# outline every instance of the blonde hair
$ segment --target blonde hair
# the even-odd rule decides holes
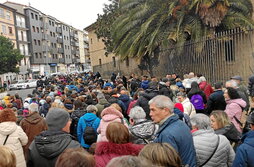
[[[3,167],[16,167],[16,158],[14,152],[9,148],[4,146],[0,146],[0,166]]]
[[[219,129],[231,124],[231,122],[228,117],[228,116],[224,111],[220,110],[215,110],[210,114],[210,118],[212,115],[215,119],[218,126],[218,130]]]
[[[151,143],[147,145],[140,151],[139,156],[139,157],[144,158],[151,161],[154,165],[163,166],[177,167],[181,167],[181,161],[180,157],[173,147],[167,143]]]

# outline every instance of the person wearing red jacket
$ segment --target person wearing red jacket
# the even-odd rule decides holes
[[[201,90],[205,93],[207,100],[209,97],[214,91],[209,83],[208,84],[204,76],[201,76],[199,79],[199,86]]]

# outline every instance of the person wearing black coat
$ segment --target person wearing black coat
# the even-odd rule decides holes
[[[159,95],[164,95],[168,97],[172,100],[173,100],[173,94],[172,90],[167,87],[165,82],[159,82]]]
[[[224,111],[226,107],[226,104],[225,99],[223,94],[225,93],[222,90],[222,83],[216,83],[215,85],[215,89],[214,93],[211,94],[208,99],[207,104],[206,110],[207,114],[211,115],[209,114],[214,110],[222,110]]]

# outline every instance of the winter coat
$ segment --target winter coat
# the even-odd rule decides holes
[[[195,108],[191,102],[190,102],[189,98],[184,98],[186,99],[182,102],[180,103],[182,104],[184,109],[184,113],[190,116],[191,117],[196,114],[196,112]]]
[[[122,121],[124,117],[123,117],[122,113],[117,110],[116,109],[112,107],[107,107],[109,108],[104,109],[101,114],[102,119],[101,120],[100,124],[97,130],[97,131],[100,135],[100,139],[97,141],[108,141],[108,139],[106,137],[106,130],[109,123],[114,122],[122,122],[124,121]],[[124,124],[128,129],[128,126],[126,122],[125,121]]]
[[[26,145],[28,141],[28,137],[27,136],[20,126],[17,126],[15,122],[4,122],[0,123],[0,142],[2,146],[8,134],[9,136],[6,142],[5,146],[11,149],[14,153],[16,157],[16,166],[19,167],[26,167],[26,163],[25,160],[22,146]]]
[[[25,158],[27,159],[28,153],[28,149],[30,145],[34,139],[34,137],[38,135],[43,131],[47,130],[47,126],[46,122],[44,118],[40,116],[38,112],[33,112],[30,114],[20,122],[20,125],[21,127],[24,131],[28,137],[28,142],[24,147]]]
[[[54,167],[57,159],[58,157],[65,149],[70,148],[80,148],[80,144],[77,141],[73,140],[71,135],[65,132],[61,131],[45,131],[40,134],[40,135],[36,136],[34,140],[29,147],[29,155],[27,163],[28,167]]]
[[[154,97],[158,95],[158,91],[150,89],[147,89],[145,93],[141,94],[141,95],[138,99],[135,105],[133,106],[139,106],[143,108],[146,114],[146,119],[152,120],[151,119],[151,118],[149,114],[150,114],[150,110],[148,102]]]
[[[127,114],[129,115],[130,114],[130,110],[133,108],[137,101],[138,100],[135,100],[131,101],[127,110]]]
[[[249,77],[249,81],[248,86],[249,93],[251,97],[254,97],[254,75],[253,75]]]
[[[233,163],[232,167],[253,167],[254,165],[254,131],[252,130],[245,134],[242,139],[243,144],[239,146],[236,153],[236,157]]]
[[[120,95],[118,98],[118,100],[121,100],[123,102],[126,109],[127,110],[131,101],[130,97],[128,95],[124,94]]]
[[[241,134],[236,128],[232,122],[231,124],[219,129],[215,130],[215,134],[217,134],[224,135],[231,143],[232,144],[233,142],[237,143],[239,142],[241,138]]]
[[[246,102],[242,99],[234,99],[232,100],[227,100],[226,103],[227,103],[225,111],[227,114],[231,122],[234,124],[238,131],[242,133],[242,129],[241,129],[239,124],[234,117],[234,116],[239,120],[241,120],[242,111],[242,107],[243,109],[246,105]]]
[[[207,81],[203,81],[199,83],[199,88],[205,93],[207,100],[209,97],[214,91],[211,86],[211,85],[206,82]]]
[[[246,88],[246,91],[242,89],[244,88],[240,87],[242,88],[239,87],[235,90],[237,90],[237,92],[244,101],[246,102],[246,106],[244,108],[245,111],[249,111],[249,108],[250,106],[248,93],[246,92],[247,90]]]
[[[208,99],[206,108],[207,114],[209,114],[214,110],[225,110],[226,106],[226,104],[224,96],[224,92],[221,90],[217,90],[211,94]]]
[[[141,83],[141,88],[143,88],[145,90],[149,88],[149,80],[143,80]]]
[[[96,144],[95,155],[96,167],[105,167],[111,159],[112,159],[116,157],[127,155],[130,155],[137,156],[143,147],[143,145],[138,145],[130,143],[122,144],[117,144],[109,142],[100,142]]]
[[[196,151],[197,162],[197,166],[199,166],[203,164],[211,155],[215,149],[217,145],[218,138],[219,136],[219,144],[217,149],[215,153],[210,160],[206,163],[205,167],[213,167],[217,166],[222,167],[226,167],[231,166],[233,161],[235,157],[235,155],[234,151],[226,137],[221,135],[216,135],[212,129],[208,130],[199,130],[194,132],[193,134],[193,138]]]
[[[84,110],[77,109],[79,110],[74,110],[71,114],[72,124],[71,122],[70,129],[70,134],[75,137],[77,138],[77,128],[80,117],[82,117],[86,112],[86,110],[82,109]]]
[[[207,102],[206,94],[202,91],[199,92],[194,94],[188,93],[188,95],[187,95],[190,100],[191,100],[192,96],[197,94],[201,95],[203,99],[203,103],[206,104]]]
[[[165,85],[159,84],[159,95],[164,95],[168,97],[172,100],[173,100],[173,95],[174,97],[172,90],[170,89]]]
[[[159,127],[158,125],[153,123],[152,121],[148,120],[140,120],[140,121],[135,123],[134,125],[129,127],[130,134],[131,138],[131,142],[135,144],[147,144],[153,141],[157,132]]]
[[[94,106],[96,106],[98,110],[96,114],[97,116],[97,117],[101,118],[101,113],[105,107],[105,106],[109,105],[108,106],[110,105],[108,101],[105,99],[99,99],[98,102],[99,103]]]
[[[156,140],[155,138],[154,142],[159,143],[168,143],[179,153],[180,157],[182,160],[183,165],[187,165],[187,164],[191,167],[197,166],[195,161],[196,157],[195,150],[193,142],[193,139],[189,128],[183,121],[179,120],[178,116],[174,114],[175,115],[172,115],[160,126],[158,131],[156,135]]]
[[[192,125],[191,124],[189,115],[186,114],[177,108],[174,108],[173,110],[174,114],[178,115],[179,119],[183,121],[185,124],[186,122],[186,124],[190,129],[191,130],[192,129]]]
[[[82,146],[82,147],[87,148],[91,147],[89,146],[91,145],[86,144],[84,141],[83,135],[87,125],[92,126],[95,131],[97,131],[98,126],[99,128],[100,120],[95,114],[91,113],[87,113],[81,117],[78,122],[77,133],[78,140]]]

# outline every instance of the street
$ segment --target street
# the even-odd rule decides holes
[[[20,96],[21,98],[22,96],[23,101],[27,96],[28,94],[32,94],[32,92],[34,88],[30,88],[32,89],[25,89],[17,90],[7,91],[7,93],[9,93],[11,95],[15,95],[17,92]]]

